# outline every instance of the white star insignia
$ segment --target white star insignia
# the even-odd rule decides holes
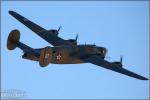
[[[57,60],[60,60],[61,59],[61,55],[59,53],[56,57]]]

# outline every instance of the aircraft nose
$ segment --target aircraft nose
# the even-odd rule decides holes
[[[108,50],[105,48],[104,47],[105,56],[107,54]]]
[[[107,53],[107,49],[105,48],[103,48],[102,51],[103,56],[105,57]]]

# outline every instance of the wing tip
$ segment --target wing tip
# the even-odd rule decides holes
[[[143,76],[139,75],[138,74],[135,78],[139,79],[140,80],[149,80],[149,79]]]
[[[10,10],[7,12],[12,15],[14,13],[16,13],[14,11]]]
[[[141,77],[143,78],[140,78],[140,80],[149,80],[149,79],[145,77]]]

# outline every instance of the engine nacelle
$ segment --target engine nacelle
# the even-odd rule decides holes
[[[58,33],[59,35],[58,30],[52,29],[48,31],[50,32],[48,33],[56,35],[57,37]]]
[[[68,41],[73,45],[77,45],[77,41],[73,39],[68,39],[70,40],[66,40]]]
[[[114,64],[119,65],[117,66],[122,67],[122,63],[120,62],[111,62]]]
[[[39,64],[41,67],[45,67],[51,62],[52,58],[52,48],[49,47],[45,47],[45,48],[41,50],[39,61]]]

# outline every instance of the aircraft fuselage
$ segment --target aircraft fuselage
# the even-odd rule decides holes
[[[84,58],[90,55],[94,55],[92,54],[98,55],[103,58],[105,57],[107,51],[106,48],[102,47],[98,47],[94,45],[79,45],[75,46],[60,46],[52,47],[48,47],[46,48],[50,48],[51,52],[50,56],[51,55],[52,56],[50,62],[50,63],[57,64],[71,64],[84,63],[86,63],[78,58]],[[26,59],[32,60],[39,61],[40,56],[39,58],[39,56],[35,56],[27,53],[25,53],[22,57]],[[41,50],[39,49],[35,49],[40,55]],[[46,54],[45,53],[45,57],[50,55]]]

